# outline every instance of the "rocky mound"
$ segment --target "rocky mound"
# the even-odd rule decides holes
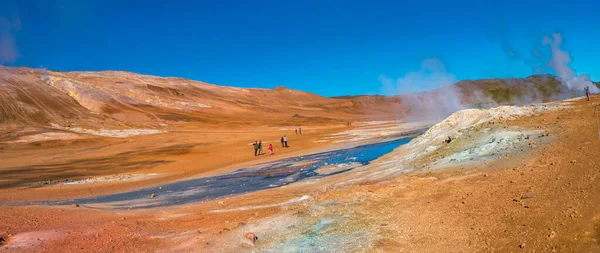
[[[549,104],[522,106],[504,106],[488,109],[468,109],[459,111],[433,126],[423,134],[415,138],[405,145],[401,146],[392,152],[382,157],[372,165],[366,167],[363,171],[359,171],[353,176],[360,177],[360,180],[375,180],[389,177],[403,172],[426,171],[462,167],[472,163],[480,163],[498,159],[508,154],[519,153],[526,149],[534,148],[538,145],[545,143],[549,133],[543,129],[528,129],[510,126],[510,122],[524,116],[544,113],[564,109],[565,105],[557,103],[547,103]]]

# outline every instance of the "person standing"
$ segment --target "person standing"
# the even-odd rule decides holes
[[[586,98],[587,96],[587,101],[590,101],[590,90],[589,86],[586,86],[584,90],[585,90]]]
[[[254,156],[257,156],[258,150],[258,144],[256,140],[253,144],[254,150]]]
[[[262,141],[263,140],[259,141],[258,146],[258,155],[262,155],[263,154],[262,149]]]
[[[298,133],[298,129],[295,129],[295,133],[297,136]]]
[[[270,143],[268,148],[270,152],[270,155],[273,155],[273,148],[272,143],[271,145]]]
[[[280,141],[281,141],[282,148],[285,147],[284,144],[284,137],[282,136]]]
[[[285,147],[286,148],[290,147],[288,145],[287,137],[288,136],[284,135],[283,140]]]
[[[302,134],[302,130],[303,129],[299,128],[299,133]]]

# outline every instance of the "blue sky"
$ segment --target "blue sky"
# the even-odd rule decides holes
[[[443,67],[443,76],[455,80],[506,77],[524,77],[534,73],[534,67],[522,61],[531,55],[532,49],[542,46],[543,37],[557,31],[561,32],[564,39],[563,48],[569,52],[573,61],[571,65],[577,72],[589,74],[594,80],[600,79],[600,68],[596,62],[600,55],[598,48],[600,20],[598,13],[600,5],[591,1],[373,1],[293,1],[289,0],[257,1],[74,1],[68,0],[54,1],[0,0],[0,44],[4,43],[0,64],[12,66],[43,67],[54,70],[123,70],[153,75],[182,77],[227,86],[272,88],[279,85],[311,92],[326,96],[387,93],[385,83],[402,78],[404,87],[396,92],[408,92],[432,89],[444,84],[427,78],[431,71],[422,68],[423,63],[433,59]],[[13,40],[14,57],[7,57],[6,42]],[[414,84],[403,79],[415,73],[422,79]],[[541,72],[553,72],[547,68],[541,68]]]

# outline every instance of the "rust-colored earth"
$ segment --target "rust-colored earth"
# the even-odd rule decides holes
[[[599,143],[595,96],[591,102],[576,100],[540,105],[522,114],[512,107],[492,117],[466,115],[483,120],[463,126],[451,124],[441,132],[425,133],[422,145],[407,144],[359,169],[320,179],[308,179],[280,187],[190,204],[147,209],[125,210],[83,205],[46,205],[41,202],[98,196],[165,184],[184,179],[220,175],[260,163],[398,138],[401,133],[432,126],[435,122],[402,122],[404,108],[400,102],[388,99],[376,102],[361,98],[327,98],[282,88],[274,90],[244,90],[230,87],[232,95],[223,95],[225,88],[185,80],[156,78],[120,73],[50,73],[24,69],[3,69],[1,97],[2,121],[0,144],[0,252],[522,252],[599,252],[600,162],[596,157]],[[265,155],[254,157],[252,141],[263,140]],[[279,141],[284,134],[289,138],[290,148],[282,148]],[[250,232],[259,237],[253,246],[245,236]],[[448,144],[441,144],[447,134],[457,138]],[[268,155],[267,144],[275,146],[275,155]],[[101,131],[137,128],[138,132]],[[294,134],[301,126],[302,134]]]

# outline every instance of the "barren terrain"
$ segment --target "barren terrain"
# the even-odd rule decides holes
[[[0,252],[414,252],[600,252],[599,235],[600,163],[594,154],[598,153],[597,97],[556,102],[533,105],[496,107],[499,101],[490,109],[471,109],[459,111],[444,119],[408,122],[404,120],[409,110],[399,97],[362,97],[328,98],[283,88],[269,90],[222,87],[182,79],[153,77],[121,72],[59,72],[3,68],[0,83],[0,123]],[[307,168],[327,154],[363,148],[400,139],[399,147],[374,160],[362,163],[352,160],[361,158],[353,153],[343,163],[321,166],[304,179],[293,173],[284,178],[290,183],[180,204],[176,203],[150,208],[119,208],[113,203],[82,204],[79,200],[154,188],[155,193],[142,195],[130,205],[162,201],[171,184],[193,179],[209,181],[220,176],[235,181],[238,172],[268,178],[287,173],[290,168]],[[254,157],[252,143],[260,140],[266,155]],[[281,148],[280,137],[287,134],[290,148]],[[213,190],[191,187],[177,196],[193,191]],[[273,144],[276,154],[268,155],[267,144]],[[239,186],[250,182],[240,176]]]

